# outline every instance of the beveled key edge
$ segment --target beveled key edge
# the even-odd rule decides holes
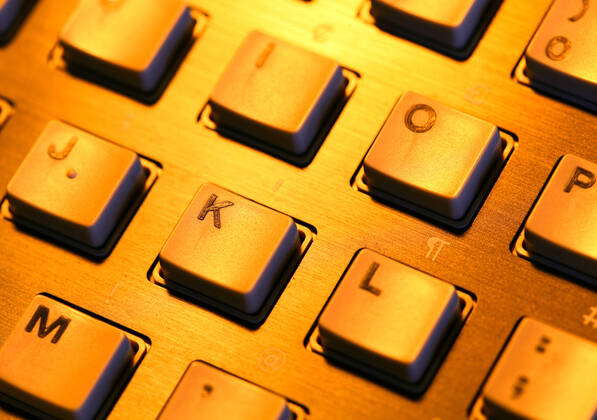
[[[483,391],[486,385],[506,350],[524,318],[539,320],[537,319],[526,315],[521,317],[517,320],[502,346],[499,350],[481,383],[477,392],[474,396],[472,401],[467,411],[469,413],[468,420],[491,420],[483,412]],[[565,332],[569,334],[573,334],[571,332],[542,321],[539,321],[546,325]]]
[[[305,420],[310,412],[308,407],[293,400],[283,395],[262,386],[256,383],[243,378],[224,369],[210,363],[204,360],[196,359],[189,363],[164,404],[157,418],[159,420],[165,408],[170,401],[176,390],[191,367],[193,363],[197,362],[208,366],[220,372],[225,375],[231,376],[244,382],[255,386],[269,393],[279,396],[285,400],[292,415],[293,415],[292,420]]]
[[[77,311],[99,322],[103,322],[122,331],[130,341],[133,354],[130,366],[124,369],[122,373],[96,414],[95,419],[106,419],[129,382],[145,356],[151,347],[151,342],[150,338],[124,326],[64,300],[46,292],[43,292],[36,295],[46,297]],[[17,414],[21,412],[31,415],[35,418],[46,419],[53,419],[55,418],[41,411],[30,405],[20,401],[0,392],[0,402],[8,404],[3,409],[10,413]]]
[[[534,81],[529,78],[526,73],[526,60],[524,56],[526,52],[526,47],[524,52],[512,73],[512,78],[520,84],[528,87],[539,93],[543,94],[552,99],[563,102],[569,105],[575,106],[593,113],[597,113],[597,102],[592,102],[574,95],[569,94],[565,91],[539,81]]]
[[[296,225],[298,231],[300,244],[297,252],[286,264],[285,268],[279,276],[258,312],[252,314],[248,314],[223,302],[172,281],[168,281],[162,274],[158,255],[155,259],[148,272],[148,280],[153,283],[166,289],[168,293],[186,302],[199,305],[204,309],[212,311],[233,321],[239,321],[248,328],[257,329],[266,319],[285,289],[312,243],[316,234],[316,229],[312,226],[291,217]]]
[[[534,210],[540,198],[544,192],[564,156],[560,156],[553,166],[547,178],[533,202],[511,243],[510,248],[512,254],[516,256],[524,259],[534,264],[540,269],[550,269],[555,271],[556,273],[563,274],[581,282],[586,286],[597,291],[597,278],[583,272],[577,270],[567,265],[537,253],[532,253],[525,247],[524,240],[525,242],[524,230],[528,219]]]
[[[459,61],[465,61],[470,57],[476,48],[504,0],[490,0],[479,22],[475,28],[470,38],[463,48],[459,49],[454,49],[444,44],[399,28],[397,28],[393,22],[377,19],[370,14],[371,4],[371,0],[363,0],[357,11],[357,18],[366,23],[373,25],[383,31],[393,36],[398,37],[430,49]]]
[[[518,137],[513,133],[497,126],[502,143],[502,151],[501,160],[492,165],[475,197],[463,217],[459,219],[453,219],[411,202],[406,199],[400,198],[382,190],[370,186],[365,182],[364,163],[365,158],[375,143],[377,136],[365,153],[357,169],[350,182],[352,188],[356,191],[367,194],[376,202],[425,220],[437,223],[450,230],[461,232],[469,228],[486,200],[514,151],[518,146]]]
[[[208,13],[191,5],[187,4],[192,19],[195,19],[195,25],[182,39],[172,56],[167,66],[166,70],[153,90],[148,92],[144,92],[129,86],[119,81],[89,69],[67,63],[64,58],[64,47],[61,46],[58,40],[50,50],[47,57],[48,64],[52,69],[63,71],[72,76],[83,81],[90,82],[112,91],[126,96],[147,105],[155,104],[161,97],[176,74],[179,70],[185,58],[189,53],[197,41],[201,38],[207,27],[209,17]]]
[[[13,222],[17,228],[44,240],[50,239],[48,242],[60,245],[85,257],[94,260],[100,260],[109,256],[132,219],[156,181],[160,175],[162,170],[159,163],[148,158],[140,155],[133,151],[137,156],[139,160],[146,177],[143,187],[129,204],[120,217],[117,223],[102,246],[97,248],[91,246],[65,236],[45,226],[26,219],[16,217],[11,211],[6,194],[0,203],[0,216],[9,221]],[[98,136],[71,124],[67,125],[83,131],[101,140],[125,149],[130,150],[109,140]]]
[[[448,331],[442,338],[437,348],[434,352],[431,361],[418,382],[414,383],[407,382],[368,364],[360,362],[338,351],[330,350],[324,351],[319,334],[318,324],[319,320],[357,256],[365,248],[361,248],[354,254],[340,278],[311,327],[304,341],[305,349],[323,357],[332,364],[337,364],[339,368],[348,368],[350,373],[354,373],[364,378],[380,385],[390,387],[403,392],[412,397],[417,397],[424,393],[432,381],[471,313],[476,305],[476,295],[454,284],[459,301],[460,317],[451,323]],[[392,260],[442,281],[444,281],[428,273],[393,258],[389,258]]]
[[[211,117],[211,107],[208,102],[202,107],[198,114],[197,121],[201,126],[217,133],[227,139],[233,140],[283,160],[299,167],[305,167],[312,161],[339,117],[350,98],[356,89],[358,81],[361,77],[359,73],[343,66],[339,66],[342,71],[342,75],[345,81],[344,94],[333,102],[322,124],[310,145],[304,153],[299,155],[294,154],[277,147],[268,144],[257,138],[229,127],[217,125]]]

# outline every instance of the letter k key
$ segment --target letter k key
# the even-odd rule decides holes
[[[217,202],[217,195],[212,193],[198,216],[198,220],[204,220],[209,212],[213,212],[214,220],[214,226],[219,229],[221,228],[221,222],[220,209],[228,207],[233,205],[234,203],[227,201]]]

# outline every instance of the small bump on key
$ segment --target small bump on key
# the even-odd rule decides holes
[[[159,415],[158,420],[181,419],[181,420],[202,418],[214,420],[286,420],[297,419],[301,412],[296,409],[292,410],[287,400],[280,396],[251,383],[223,371],[204,362],[194,361],[187,369]]]

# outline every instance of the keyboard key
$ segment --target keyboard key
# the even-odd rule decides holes
[[[388,373],[410,383],[419,381],[432,360],[438,346],[456,320],[459,313],[459,300],[454,286],[369,250],[362,250],[356,256],[324,311],[318,323],[319,333],[324,353],[329,350],[343,354],[356,361]]]
[[[562,91],[567,94],[581,98],[593,103],[597,103],[597,41],[597,8],[594,3],[591,7],[589,1],[555,0],[536,33],[527,50],[525,56],[527,68],[526,72],[531,80],[545,84]]]
[[[565,155],[559,162],[531,212],[524,229],[525,246],[530,253],[543,256],[590,275],[597,277],[597,168],[597,164],[572,155]]]
[[[299,245],[298,230],[292,218],[256,203],[212,184],[205,184],[198,191],[168,239],[159,256],[162,274],[167,281],[176,283],[237,309],[247,314],[254,314],[259,310],[279,278],[291,257],[297,254]]]
[[[118,329],[47,297],[38,295],[34,299],[0,349],[0,392],[53,417],[60,418],[92,419],[107,397],[122,374],[132,363],[133,349],[127,336]]]
[[[215,123],[253,137],[272,146],[297,155],[306,152],[329,115],[331,108],[344,93],[346,83],[340,65],[332,60],[258,32],[252,32],[247,37],[227,67],[213,91],[209,101],[212,111],[211,117]]]
[[[488,380],[482,393],[483,411],[491,419],[531,419],[554,420],[566,419],[589,420],[597,418],[597,345],[589,341],[530,318],[525,318],[520,323]]]
[[[364,160],[365,181],[369,186],[418,205],[446,217],[456,220],[463,217],[492,169],[502,155],[501,140],[496,126],[453,109],[421,95],[410,92],[404,94],[392,111]]]
[[[11,210],[17,220],[22,219],[94,248],[98,248],[105,242],[125,211],[142,190],[146,177],[144,170],[137,155],[133,152],[98,138],[90,134],[58,121],[50,121],[7,186],[7,196]]]
[[[370,13],[375,19],[391,26],[395,26],[397,30],[409,32],[421,38],[445,45],[454,49],[461,49],[465,47],[479,24],[491,0],[459,0],[455,1],[435,0],[372,0]]]
[[[1,35],[8,31],[19,17],[19,15],[29,0],[0,0],[0,35]]]
[[[160,420],[178,419],[245,420],[289,420],[294,418],[284,398],[257,386],[204,363],[195,361],[190,366],[185,373],[159,416]]]
[[[138,90],[146,92],[154,90],[162,78],[182,42],[189,38],[195,23],[187,6],[179,0],[81,0],[78,7],[72,15],[60,34],[60,42],[64,49],[64,58],[69,64],[85,68]]]

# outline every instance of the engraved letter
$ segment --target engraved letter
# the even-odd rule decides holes
[[[405,116],[405,123],[408,129],[416,133],[423,133],[429,131],[434,125],[437,117],[437,113],[431,106],[424,104],[418,104],[411,107],[408,111]],[[427,115],[427,119],[424,124],[414,123],[414,115],[419,111],[424,111]]]
[[[262,68],[265,63],[273,51],[275,47],[275,43],[269,42],[266,46],[258,58],[255,64],[257,68]]]
[[[589,7],[589,0],[582,0],[582,10],[578,13],[575,15],[570,17],[568,21],[575,22],[581,19],[585,14]]]
[[[44,338],[50,334],[54,329],[58,328],[58,331],[54,335],[51,341],[54,344],[58,343],[68,326],[71,320],[62,316],[61,316],[50,325],[46,327],[48,320],[49,312],[49,308],[43,305],[39,305],[26,327],[25,329],[28,333],[32,331],[39,320],[38,337]]]
[[[554,36],[548,43],[546,47],[545,52],[548,58],[555,61],[560,61],[564,59],[567,55],[571,47],[571,41],[567,38],[563,36]]]
[[[361,282],[359,286],[360,288],[368,291],[377,296],[381,295],[381,290],[371,285],[371,281],[375,273],[379,267],[379,265],[377,262],[373,262],[369,268],[365,276]]]
[[[212,193],[209,198],[200,213],[198,217],[199,220],[204,220],[209,212],[213,212],[214,220],[214,226],[219,229],[221,228],[221,224],[220,209],[234,205],[229,201],[216,202],[218,196]]]
[[[573,175],[564,190],[567,194],[572,191],[574,184],[584,189],[589,189],[595,184],[596,180],[595,174],[587,170],[577,166]],[[583,176],[587,179],[581,179],[581,176]]]
[[[77,142],[78,140],[76,136],[73,136],[69,141],[62,151],[56,151],[56,146],[53,144],[50,145],[47,150],[48,155],[53,159],[60,160],[65,159],[69,154]]]

